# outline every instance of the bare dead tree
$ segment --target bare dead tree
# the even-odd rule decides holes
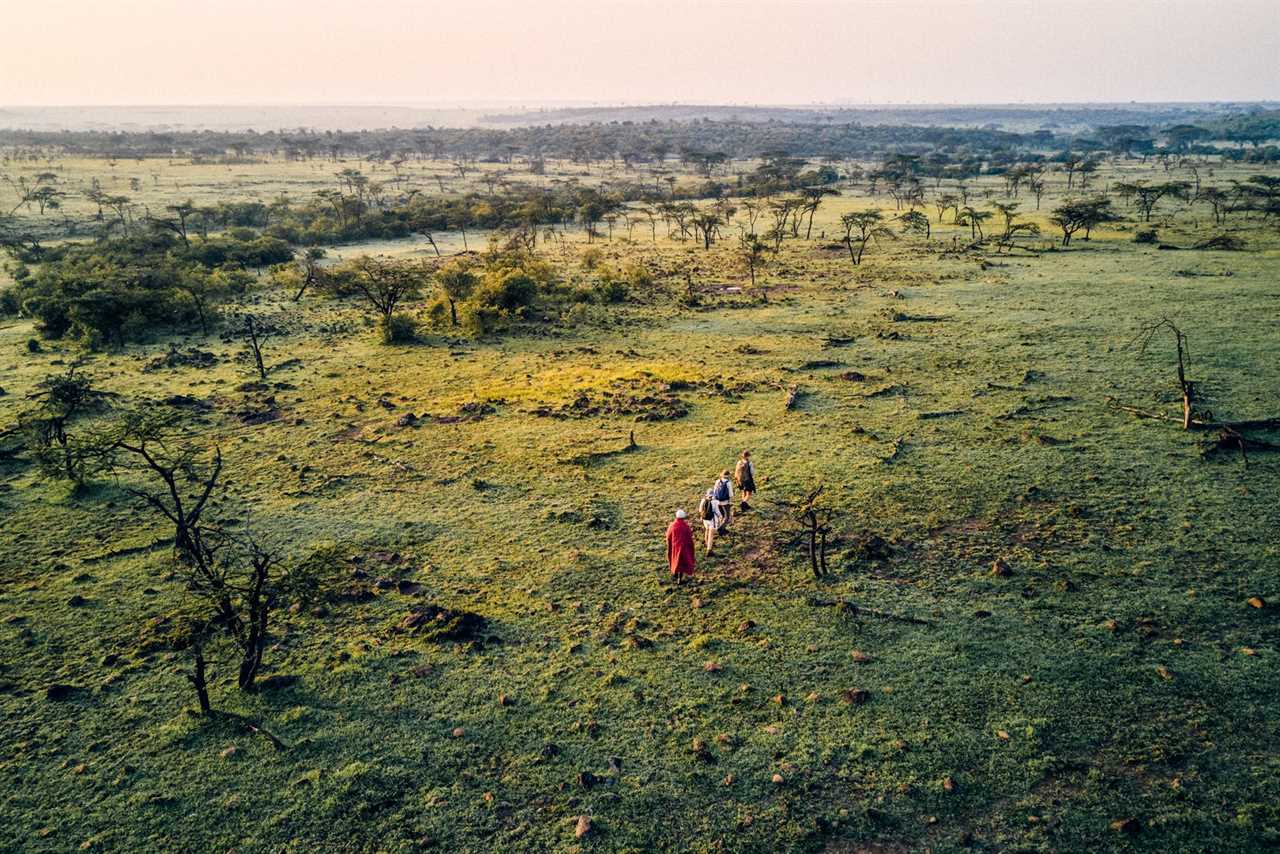
[[[1261,418],[1231,421],[1217,419],[1211,411],[1195,408],[1196,399],[1195,382],[1187,379],[1189,352],[1185,333],[1166,317],[1158,321],[1144,326],[1130,344],[1140,343],[1142,353],[1160,331],[1166,329],[1173,333],[1177,355],[1176,378],[1182,401],[1182,414],[1180,418],[1120,403],[1112,398],[1107,398],[1113,406],[1142,418],[1180,422],[1184,430],[1215,430],[1217,435],[1203,446],[1206,455],[1222,450],[1239,450],[1247,466],[1249,450],[1280,450],[1280,445],[1246,435],[1245,430],[1280,430],[1280,417]]]
[[[1177,354],[1177,382],[1182,397],[1183,411],[1183,430],[1191,430],[1195,390],[1194,383],[1186,378],[1186,371],[1189,354],[1186,336],[1169,318],[1163,318],[1158,321],[1143,327],[1130,344],[1140,343],[1139,353],[1144,354],[1154,337],[1163,329],[1168,329],[1174,336]]]
[[[825,487],[820,485],[806,496],[794,516],[807,543],[807,552],[815,578],[821,578],[828,574],[827,553],[827,540],[832,529],[830,523],[833,513],[831,509],[818,506],[818,502]]]
[[[261,380],[265,381],[267,377],[267,371],[264,364],[261,349],[261,342],[266,336],[260,336],[260,330],[255,324],[255,320],[252,315],[246,314],[245,319],[245,334],[250,353],[254,360],[257,371]]]

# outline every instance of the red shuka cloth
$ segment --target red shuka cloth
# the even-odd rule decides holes
[[[681,519],[675,519],[666,531],[667,551],[672,575],[680,574],[692,575],[695,568],[695,555],[692,531],[686,522]]]

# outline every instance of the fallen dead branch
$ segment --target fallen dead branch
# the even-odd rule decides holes
[[[1108,396],[1106,400],[1113,407],[1141,418],[1185,424],[1184,429],[1195,430],[1263,430],[1280,429],[1280,417],[1229,421],[1206,420],[1201,418],[1192,418],[1185,422],[1182,418],[1121,403],[1113,397]]]
[[[882,619],[916,625],[933,626],[937,625],[934,621],[913,617],[861,606],[844,599],[821,599],[812,597],[807,600],[807,604],[813,607],[833,607],[850,616],[870,616]]]
[[[239,714],[220,710],[212,710],[208,713],[215,718],[222,719],[239,726],[252,734],[258,735],[268,740],[277,751],[287,750],[286,744],[259,724]]]
[[[1180,423],[1184,431],[1199,430],[1217,430],[1219,435],[1205,446],[1204,455],[1208,456],[1220,450],[1239,450],[1247,466],[1248,461],[1247,450],[1280,450],[1280,445],[1244,435],[1243,430],[1280,430],[1280,417],[1259,418],[1234,421],[1217,420],[1209,410],[1196,409],[1196,383],[1186,377],[1189,358],[1186,334],[1166,317],[1158,321],[1143,327],[1130,343],[1141,342],[1141,352],[1145,352],[1152,339],[1163,329],[1167,329],[1174,335],[1177,357],[1176,380],[1182,400],[1182,418],[1178,418],[1162,413],[1124,404],[1110,397],[1106,400],[1114,407],[1142,418]]]

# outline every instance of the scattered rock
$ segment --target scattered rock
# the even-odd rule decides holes
[[[289,687],[297,683],[299,679],[298,675],[288,674],[274,674],[258,680],[257,685],[258,689],[262,691],[268,691],[277,690]]]
[[[894,550],[881,536],[873,535],[861,535],[855,539],[853,545],[847,553],[846,557],[854,561],[864,561],[887,562],[892,558]]]
[[[402,618],[396,628],[403,632],[413,632],[433,641],[454,640],[478,640],[481,634],[487,626],[487,620],[479,614],[463,610],[455,610],[432,604],[417,605]]]
[[[861,688],[847,689],[841,693],[841,699],[846,703],[852,705],[862,705],[868,702],[870,698],[870,692]]]
[[[453,729],[451,734],[455,738],[463,738],[465,735],[465,728],[460,726]]]
[[[1247,600],[1247,604],[1256,609],[1262,609],[1266,607],[1266,602],[1261,596],[1252,596]]]
[[[231,745],[222,750],[219,755],[223,760],[233,758],[237,753],[237,748],[235,745]]]
[[[403,428],[415,426],[419,420],[416,414],[411,412],[401,415],[395,422],[396,426]]]
[[[213,410],[213,406],[208,401],[188,395],[182,394],[177,394],[165,398],[159,402],[165,405],[174,408],[187,409],[199,413],[207,413]]]
[[[991,565],[990,575],[997,577],[1010,577],[1012,574],[1012,570],[1009,564],[1002,558],[997,558]]]
[[[575,838],[582,838],[591,832],[592,826],[592,820],[588,815],[584,814],[579,816],[576,823],[574,832]]]
[[[62,683],[52,683],[45,688],[45,696],[47,700],[58,702],[70,699],[79,689],[75,686]]]
[[[88,600],[77,594],[69,598],[66,604],[70,607],[81,607],[87,604]]]
[[[141,370],[146,373],[164,369],[187,367],[204,369],[214,366],[218,360],[215,354],[195,348],[190,348],[185,351],[179,350],[176,345],[170,345],[170,349],[163,356],[159,356],[149,361]]]

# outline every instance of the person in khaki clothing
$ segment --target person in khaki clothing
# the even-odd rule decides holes
[[[744,450],[735,468],[734,476],[741,498],[741,511],[745,512],[750,509],[749,502],[756,490],[754,463],[751,458],[750,450]]]

